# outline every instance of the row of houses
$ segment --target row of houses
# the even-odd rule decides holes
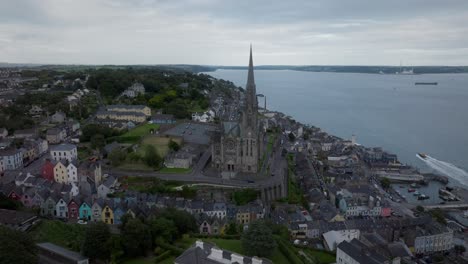
[[[96,114],[96,118],[100,120],[108,120],[127,121],[131,121],[136,123],[140,123],[145,122],[147,118],[151,116],[151,110],[149,107],[142,105],[109,105],[105,107],[98,110]]]

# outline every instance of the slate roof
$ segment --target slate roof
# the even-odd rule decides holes
[[[61,145],[56,145],[51,147],[51,151],[70,151],[77,148],[76,147],[76,146],[72,144],[59,144]]]
[[[379,264],[383,263],[388,260],[383,256],[375,252],[369,250],[363,243],[356,239],[349,242],[345,241],[342,242],[336,247],[344,252],[358,263],[375,264]]]
[[[76,262],[81,261],[89,259],[88,258],[76,252],[72,251],[69,250],[54,244],[50,243],[46,242],[48,243],[38,243],[37,246],[39,249],[55,253],[56,254],[63,257],[74,260]]]
[[[231,254],[241,255],[236,253],[222,249],[222,253],[223,259],[218,261],[214,259],[208,258],[211,252],[212,248],[217,248],[214,244],[203,242],[203,248],[195,245],[188,249],[178,257],[176,258],[175,263],[182,264],[214,264],[227,263],[231,263]],[[252,264],[252,258],[250,257],[243,256],[243,263],[238,264]],[[274,263],[267,259],[262,259],[262,264],[271,264]]]

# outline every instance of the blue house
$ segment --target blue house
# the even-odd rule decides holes
[[[122,223],[121,220],[122,216],[125,214],[125,210],[123,209],[121,205],[118,205],[114,210],[114,224],[116,224],[118,225]]]
[[[154,124],[171,124],[176,123],[176,120],[173,115],[169,114],[156,114],[151,118],[151,122]]]
[[[91,206],[87,201],[83,201],[83,202],[79,208],[79,218],[87,221],[91,220]]]

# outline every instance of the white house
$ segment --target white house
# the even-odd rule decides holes
[[[414,252],[418,254],[424,254],[444,251],[448,251],[454,247],[453,236],[453,231],[446,227],[439,224],[434,223],[434,224],[426,226],[424,229],[420,228],[417,229],[417,233],[414,244]]]
[[[13,170],[18,169],[23,167],[23,154],[21,150],[17,149],[9,149],[7,150],[0,150],[0,157],[3,161],[4,170]]]
[[[64,199],[59,199],[59,200],[56,205],[56,215],[54,215],[58,218],[67,218],[68,216],[68,206]]]
[[[340,230],[338,231],[334,230],[324,233],[323,236],[325,242],[325,246],[327,250],[332,251],[336,250],[337,246],[342,242],[344,241],[348,241],[348,242],[354,239],[354,238],[359,239],[360,235],[360,230],[356,229],[349,229],[345,230]]]
[[[74,183],[78,183],[78,170],[76,165],[72,162],[70,162],[67,166],[68,184]]]
[[[51,116],[51,122],[54,123],[62,123],[64,122],[66,117],[65,113],[59,111],[57,112]]]
[[[194,121],[206,123],[208,122],[212,122],[214,121],[215,113],[213,110],[211,110],[201,113],[193,113],[192,116],[192,120]]]
[[[57,161],[62,160],[66,160],[70,162],[77,159],[77,149],[75,145],[69,144],[62,144],[51,147],[50,153],[52,158],[53,159]]]

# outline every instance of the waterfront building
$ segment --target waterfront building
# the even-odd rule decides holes
[[[450,250],[454,247],[453,236],[453,231],[448,228],[437,223],[432,223],[431,225],[427,225],[423,228],[418,227],[416,233],[416,237],[414,241],[414,252],[418,254],[424,254]]]

